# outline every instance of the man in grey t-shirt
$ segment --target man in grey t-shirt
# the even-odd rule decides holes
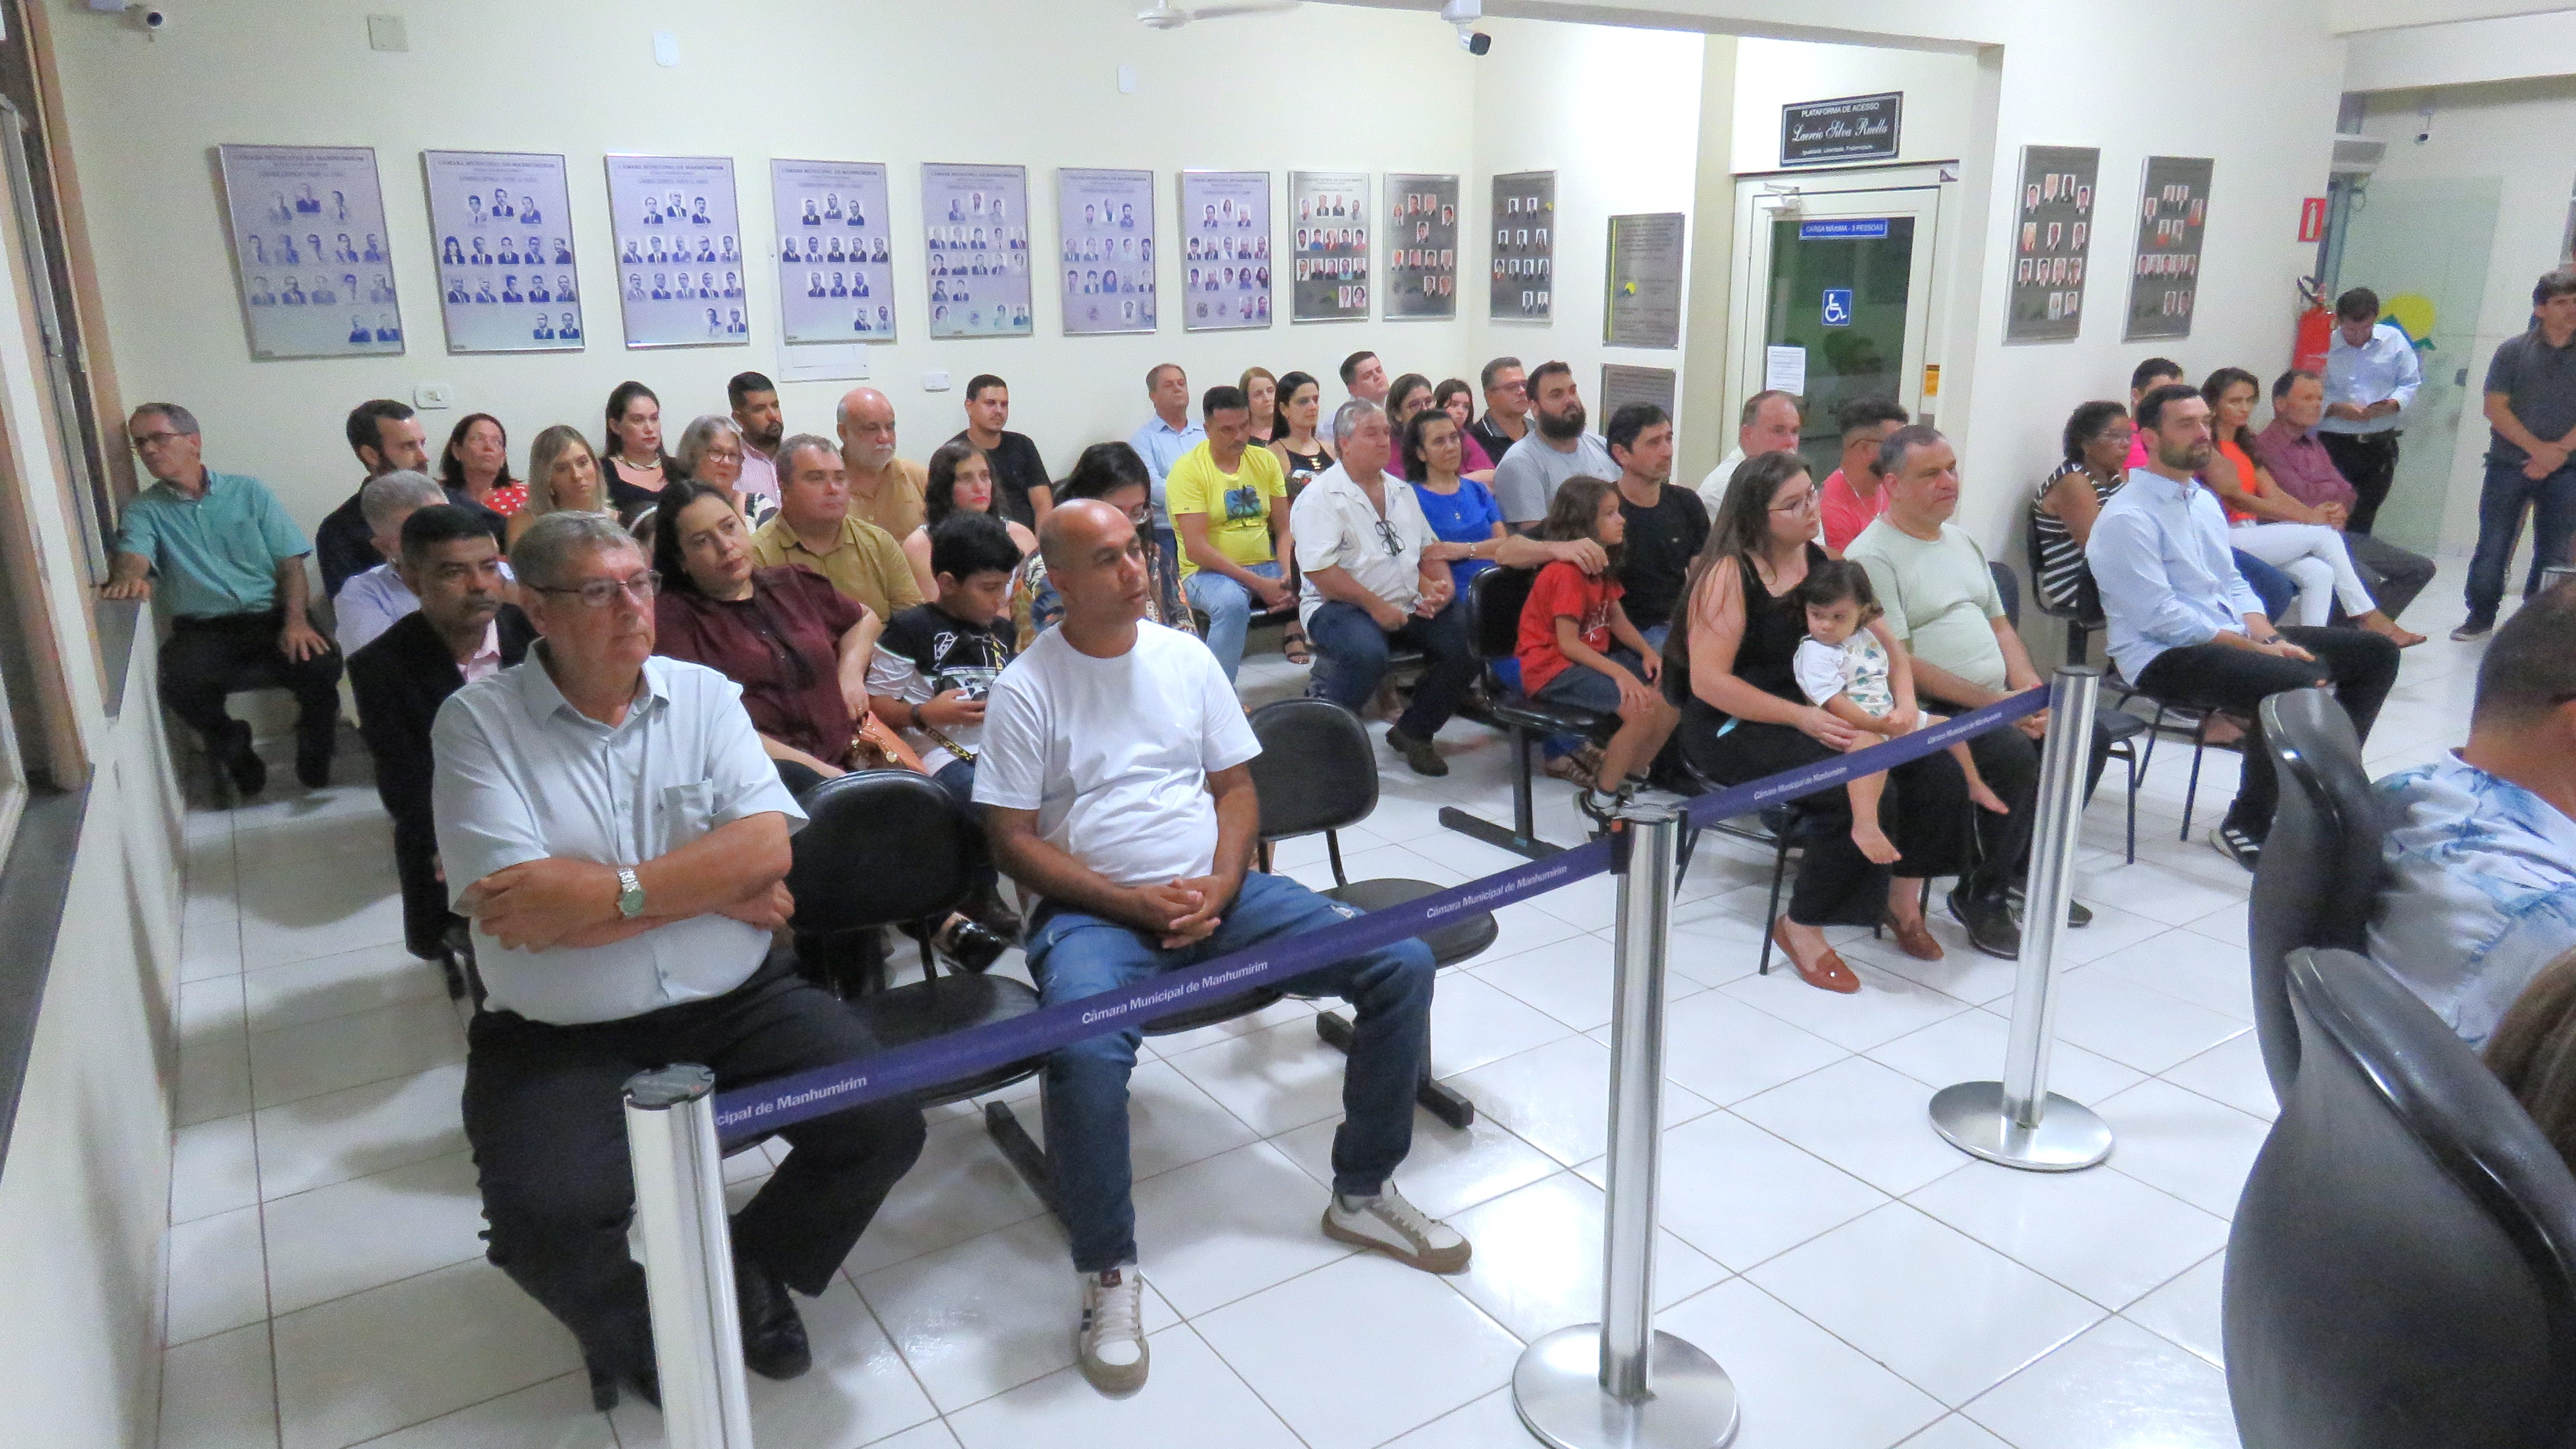
[[[2542,276],[2533,289],[2533,325],[2523,335],[2505,340],[2493,355],[2484,386],[2484,413],[2492,433],[2480,503],[2479,537],[2466,585],[2468,616],[2451,638],[2468,641],[2493,629],[2527,505],[2534,515],[2535,549],[2523,596],[2537,593],[2545,567],[2570,563],[2576,540],[2576,268],[2561,267]]]
[[[1543,519],[1559,484],[1575,475],[1615,480],[1621,472],[1601,438],[1586,431],[1587,417],[1570,365],[1558,360],[1542,364],[1528,376],[1532,426],[1497,463],[1491,489],[1508,523],[1520,528]]]

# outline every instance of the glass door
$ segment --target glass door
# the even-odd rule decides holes
[[[1859,176],[1837,190],[1831,177],[1800,177],[1795,185],[1776,179],[1749,179],[1739,186],[1739,268],[1735,316],[1741,320],[1733,405],[1769,387],[1791,391],[1805,398],[1802,451],[1821,478],[1839,465],[1840,437],[1833,416],[1845,401],[1869,397],[1888,397],[1918,416],[1926,412],[1923,381],[1929,329],[1932,266],[1940,194],[1938,186],[1870,184]]]

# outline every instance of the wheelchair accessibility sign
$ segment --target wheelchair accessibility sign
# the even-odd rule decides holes
[[[1823,325],[1830,327],[1840,327],[1852,325],[1854,290],[1843,288],[1823,289],[1822,297],[1821,318]]]

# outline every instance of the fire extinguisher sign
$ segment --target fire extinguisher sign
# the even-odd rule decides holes
[[[2302,200],[2299,224],[2298,240],[2303,243],[2314,243],[2322,240],[2327,216],[2327,199],[2322,197],[2309,197]]]

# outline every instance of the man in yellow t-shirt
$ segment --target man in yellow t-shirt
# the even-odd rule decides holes
[[[1291,555],[1285,479],[1275,456],[1266,448],[1248,447],[1251,429],[1248,397],[1240,388],[1221,384],[1203,394],[1203,416],[1207,439],[1176,462],[1167,476],[1166,504],[1179,545],[1183,588],[1191,606],[1207,615],[1206,641],[1230,682],[1235,679],[1255,599],[1264,612],[1286,606],[1294,596],[1284,581],[1280,559]]]

